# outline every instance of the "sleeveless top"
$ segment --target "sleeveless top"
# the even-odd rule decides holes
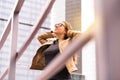
[[[59,40],[56,40],[52,43],[54,44],[52,44],[43,52],[45,56],[45,61],[46,67],[56,55],[59,54],[60,50],[59,52],[58,41]],[[68,71],[66,67],[65,67],[61,70],[55,75],[50,79],[48,80],[63,80],[72,79],[70,77],[70,73]]]

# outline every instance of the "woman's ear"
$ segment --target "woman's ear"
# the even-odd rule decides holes
[[[67,34],[67,37],[72,37],[72,30],[68,30],[66,34]]]
[[[64,34],[67,34],[67,31],[65,29]]]

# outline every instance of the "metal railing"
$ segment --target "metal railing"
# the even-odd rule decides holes
[[[25,50],[28,46],[36,34],[44,21],[49,13],[50,9],[51,11],[52,6],[55,1],[56,0],[48,0],[45,6],[40,14],[41,14],[39,17],[39,18],[34,27],[34,28],[28,38],[18,52],[16,51],[17,49],[16,50],[17,46],[17,40],[18,24],[18,20],[19,12],[24,2],[24,0],[17,0],[17,1],[14,7],[9,19],[5,30],[2,36],[0,43],[0,47],[1,49],[3,45],[6,40],[7,37],[10,31],[12,31],[12,35],[11,50],[10,65],[5,71],[0,78],[0,80],[3,80],[4,78],[7,74],[9,71],[9,75],[8,79],[11,80],[15,80],[15,73],[16,65],[16,61],[18,61],[18,60],[22,55]]]

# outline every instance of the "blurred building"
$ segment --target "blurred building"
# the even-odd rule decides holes
[[[65,7],[66,5],[65,9],[66,13],[65,11],[65,20],[66,20],[71,23],[72,27],[73,25],[73,30],[77,30],[80,31],[81,29],[81,0],[74,0],[76,1],[70,0],[66,0],[65,4],[66,3]],[[82,56],[81,58],[82,54],[79,54],[78,57],[78,69],[79,67],[78,73],[82,73]]]
[[[66,0],[65,3],[66,4],[65,7],[65,12],[66,10],[65,15],[65,20],[69,22],[70,22],[73,27],[73,30],[76,30],[81,31],[81,0],[74,0],[76,1],[70,0]],[[80,74],[82,74],[82,53],[81,55],[82,52],[79,53],[81,54],[78,54],[78,63],[77,68],[78,66],[78,71],[73,73],[72,76],[74,79],[75,80],[85,80],[85,76]]]

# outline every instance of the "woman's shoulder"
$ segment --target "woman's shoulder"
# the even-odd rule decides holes
[[[70,29],[67,33],[67,36],[71,38],[75,37],[76,36],[81,35],[81,31],[71,30]]]

